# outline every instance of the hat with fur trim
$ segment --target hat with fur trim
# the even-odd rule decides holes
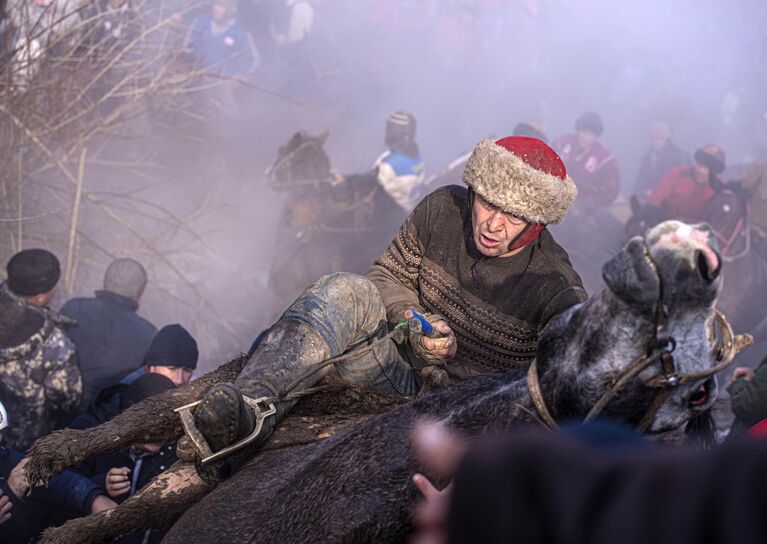
[[[467,162],[463,175],[463,181],[485,200],[507,212],[532,223],[555,224],[562,221],[578,193],[575,183],[567,174],[564,164],[556,152],[540,139],[521,136],[513,136],[497,140],[483,139],[478,143]]]

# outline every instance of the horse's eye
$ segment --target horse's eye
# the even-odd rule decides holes
[[[690,397],[689,404],[692,406],[699,406],[705,404],[708,399],[708,393],[703,383],[698,390]]]

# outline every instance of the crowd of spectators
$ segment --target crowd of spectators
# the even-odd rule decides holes
[[[46,527],[80,516],[109,509],[129,498],[175,461],[175,444],[139,444],[93,456],[53,479],[47,486],[29,486],[23,476],[26,453],[35,440],[59,428],[86,429],[105,422],[142,400],[190,382],[200,357],[195,339],[178,323],[159,328],[137,314],[148,279],[144,266],[130,258],[115,259],[105,270],[103,288],[88,298],[72,298],[57,311],[49,307],[61,275],[58,258],[46,249],[26,249],[10,257],[0,295],[0,541],[25,543]],[[310,89],[329,78],[329,66],[354,48],[355,59],[366,64],[365,71],[352,72],[349,80],[371,74],[381,87],[394,80],[412,82],[433,76],[438,85],[460,73],[472,78],[489,65],[478,60],[513,31],[513,44],[529,44],[529,51],[517,46],[510,58],[517,72],[534,75],[524,85],[546,84],[548,76],[538,71],[547,50],[534,44],[552,4],[543,1],[507,2],[500,0],[366,0],[213,0],[210,5],[184,15],[183,50],[204,77],[223,81],[215,90],[224,118],[236,118],[239,97],[224,80],[236,83],[269,82],[283,89]],[[699,140],[688,150],[675,137],[683,118],[671,111],[654,119],[635,175],[620,162],[600,111],[587,111],[574,119],[573,130],[552,140],[588,205],[608,209],[624,194],[637,194],[640,200],[691,223],[708,220],[706,205],[721,187],[729,182],[750,205],[753,248],[767,258],[767,167],[758,129],[746,146],[732,126],[749,126],[763,115],[753,87],[733,85],[716,94],[721,137],[737,147],[737,162],[753,161],[735,180],[728,178],[725,146]],[[471,453],[456,480],[455,511],[465,515],[453,517],[455,535],[493,529],[492,520],[507,519],[513,532],[537,513],[522,509],[528,498],[514,495],[521,489],[510,485],[508,493],[488,494],[499,474],[510,481],[564,466],[551,496],[572,500],[562,510],[583,504],[582,498],[558,493],[560,487],[579,491],[606,481],[610,473],[639,474],[639,492],[654,470],[685,465],[677,459],[637,465],[635,460],[597,462],[586,472],[565,470],[574,459],[590,459],[580,447],[525,442],[497,444]],[[140,14],[133,0],[98,0],[79,7],[74,0],[7,0],[0,29],[9,60],[14,92],[24,94],[39,68],[38,62],[51,47],[73,47],[74,40],[114,52],[140,35]],[[388,118],[387,150],[376,162],[377,180],[397,214],[407,215],[424,180],[422,149],[415,142],[415,115],[398,111]],[[730,433],[734,440],[767,419],[767,360],[756,369],[736,368],[729,388],[735,420]],[[611,97],[621,85],[624,99],[641,87],[647,72],[663,69],[663,64],[629,58],[616,71],[622,74],[604,94]],[[547,139],[538,122],[545,109],[540,101],[531,101],[529,122],[519,125],[526,135]],[[121,542],[160,542],[166,528],[158,527],[122,538]],[[504,526],[487,536],[486,541],[507,540],[510,535]],[[714,472],[720,466],[714,457],[699,462],[700,470]],[[640,102],[647,112],[661,99],[648,92]],[[711,496],[698,494],[699,512],[711,508]],[[350,47],[361,34],[369,38],[370,49]],[[628,509],[636,500],[629,490],[618,497]],[[478,528],[474,512],[490,519]],[[693,473],[682,472],[681,479],[694,480]],[[521,460],[510,468],[509,458]],[[481,501],[491,499],[494,510]],[[535,452],[548,451],[540,460]]]
[[[54,478],[48,485],[30,488],[24,476],[25,453],[36,439],[58,428],[86,429],[104,423],[139,401],[189,382],[198,363],[198,347],[194,338],[179,323],[157,328],[136,313],[148,278],[142,265],[130,258],[115,259],[105,271],[103,288],[92,298],[75,298],[66,302],[59,313],[49,307],[60,278],[59,260],[49,250],[29,249],[15,254],[7,264],[7,278],[0,286],[0,493],[0,535],[4,543],[27,542],[47,526],[57,525],[75,517],[108,509],[130,497],[176,461],[175,444],[139,444],[89,457],[78,466]],[[139,535],[126,536],[121,542],[160,542],[164,528],[152,528]]]

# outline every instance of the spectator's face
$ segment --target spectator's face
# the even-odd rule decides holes
[[[217,22],[222,22],[228,20],[228,10],[226,4],[217,2],[212,5],[212,18]]]
[[[596,134],[590,130],[581,130],[577,132],[577,135],[580,147],[585,149],[589,149],[597,139]]]
[[[157,453],[162,449],[162,445],[158,444],[141,444],[137,446],[139,447],[139,448],[150,453],[156,454]]]
[[[156,373],[164,376],[171,380],[177,386],[185,385],[190,381],[192,374],[192,370],[185,367],[165,366],[148,366],[148,372]]]
[[[706,166],[698,163],[694,163],[693,173],[695,181],[700,184],[704,184],[708,183],[709,177],[709,168]]]
[[[55,288],[46,293],[43,293],[29,297],[26,299],[30,304],[38,306],[44,306],[48,304],[52,300],[55,295]]]
[[[480,196],[476,194],[472,207],[472,225],[474,242],[478,250],[487,257],[493,257],[508,256],[514,254],[509,249],[510,244],[525,227],[527,223],[523,220],[503,211],[499,208],[489,203]]]

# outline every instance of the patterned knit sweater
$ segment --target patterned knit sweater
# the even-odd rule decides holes
[[[421,201],[400,229],[398,235],[368,272],[368,278],[375,283],[385,303],[390,327],[402,320],[406,310],[410,308],[443,316],[456,335],[458,344],[456,356],[445,366],[452,379],[462,379],[474,374],[528,367],[535,354],[538,337],[551,318],[569,307],[586,299],[586,293],[563,248],[558,245],[546,228],[521,253],[508,257],[485,258],[477,249],[473,241],[467,188],[449,186],[436,190]],[[407,357],[416,369],[425,366],[408,347]]]

